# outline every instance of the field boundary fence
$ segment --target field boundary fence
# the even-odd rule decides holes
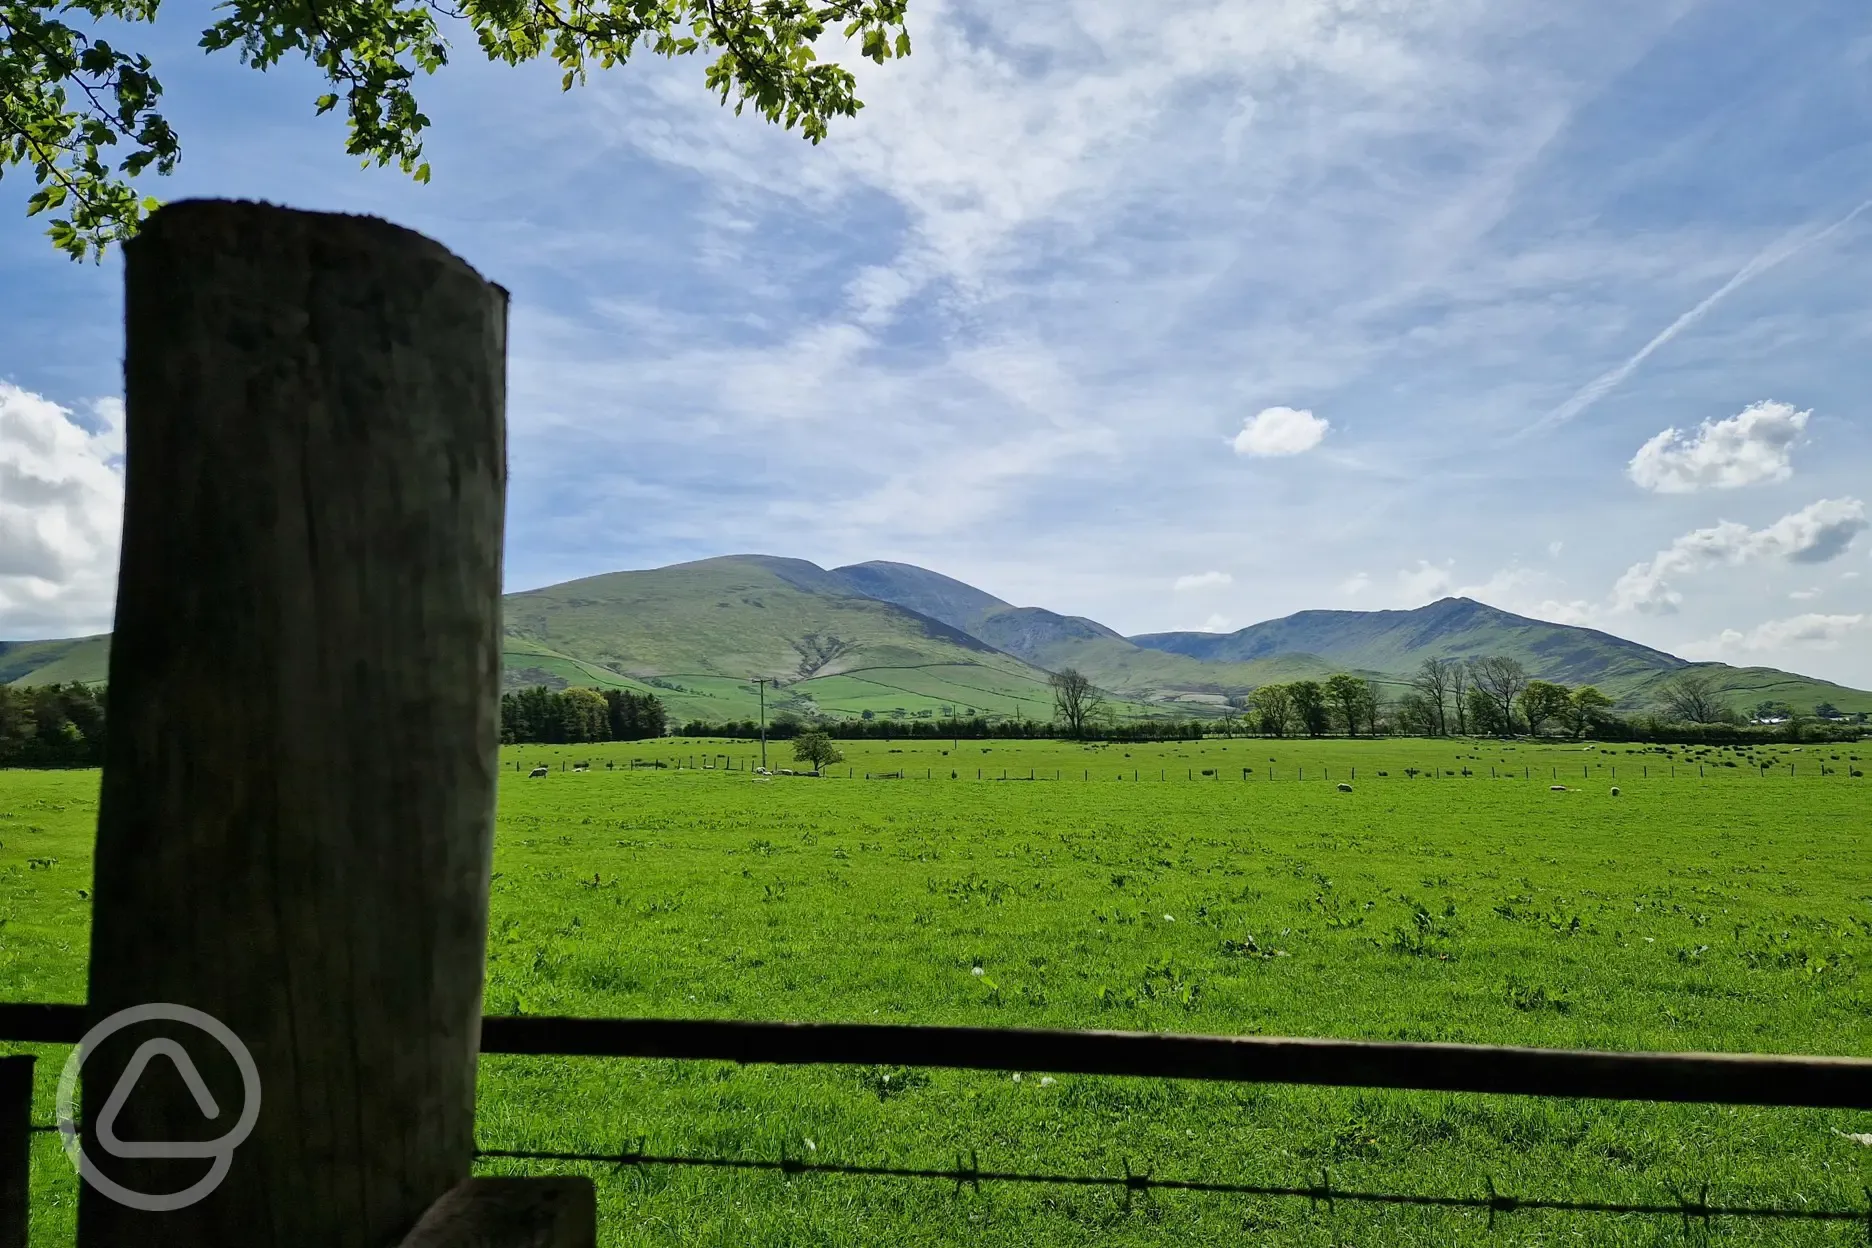
[[[1080,783],[1097,783],[1108,779],[1135,782],[1174,782],[1174,768],[1160,766],[1154,779],[1148,767],[1100,768],[993,766],[965,767],[957,761],[948,766],[928,765],[920,778],[910,766],[873,770],[846,764],[841,778],[835,766],[819,771],[773,765],[770,774],[815,778],[952,781],[971,779],[986,782],[1071,781],[1071,770],[1081,770]],[[1840,777],[1863,780],[1863,768],[1832,766],[1817,758],[1803,772],[1797,762],[1749,764],[1690,762],[1626,762],[1625,780],[1706,778],[1731,773],[1765,779],[1784,776],[1789,779]],[[649,759],[605,760],[604,770],[709,771],[764,775],[755,758],[722,752]],[[1219,762],[1209,767],[1186,766],[1185,782],[1307,782],[1308,766],[1295,763],[1285,775],[1277,764],[1263,767],[1225,766]],[[1482,779],[1483,766],[1409,765],[1364,768],[1364,781]],[[1487,765],[1487,779],[1558,783],[1572,782],[1572,764],[1546,762],[1536,765]],[[1620,783],[1619,764],[1580,762],[1580,780]],[[1314,766],[1311,778],[1316,783],[1361,782],[1357,765],[1341,766],[1337,782],[1331,765]],[[590,771],[592,766],[560,759],[557,772]],[[512,770],[524,774],[529,766],[516,759]],[[1535,776],[1537,769],[1550,771],[1548,777]],[[1654,764],[1660,774],[1650,775]]]
[[[490,1055],[722,1061],[745,1064],[920,1067],[1638,1101],[1872,1110],[1872,1059],[1794,1055],[1610,1052],[1466,1044],[890,1024],[491,1016],[483,1019],[480,1052]],[[974,1152],[950,1166],[867,1164],[798,1157],[709,1156],[650,1151],[642,1138],[620,1151],[477,1147],[477,1159],[636,1168],[670,1167],[943,1182],[978,1191],[984,1182],[1112,1189],[1126,1202],[1161,1191],[1303,1201],[1331,1213],[1339,1203],[1486,1211],[1491,1229],[1499,1215],[1538,1212],[1677,1218],[1687,1232],[1725,1218],[1863,1225],[1872,1243],[1872,1188],[1859,1208],[1712,1202],[1706,1185],[1694,1197],[1674,1188],[1668,1200],[1600,1201],[1504,1193],[1489,1178],[1485,1191],[1454,1195],[1334,1186],[1329,1168],[1315,1182],[1275,1184],[1158,1176],[1124,1161],[1121,1173],[1064,1173],[984,1168]],[[75,1044],[85,1032],[86,1008],[75,1004],[0,1004],[0,1041],[29,1044]],[[53,1130],[52,1124],[29,1124],[30,1078],[6,1081],[0,1123],[14,1142],[0,1146],[11,1167],[26,1166],[25,1132]],[[0,1226],[11,1214],[5,1193],[24,1202],[28,1176],[0,1174]]]

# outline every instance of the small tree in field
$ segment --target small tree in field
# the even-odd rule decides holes
[[[1697,724],[1723,722],[1728,716],[1728,708],[1718,692],[1715,677],[1706,671],[1689,670],[1672,677],[1658,687],[1658,697],[1669,715],[1674,719]]]
[[[822,772],[824,767],[842,761],[844,756],[825,732],[815,730],[802,733],[795,741],[794,760],[810,764],[816,773]]]
[[[1357,736],[1362,721],[1366,691],[1363,680],[1349,674],[1339,673],[1328,678],[1323,687],[1324,696],[1344,726],[1348,736]]]
[[[1507,656],[1485,656],[1470,660],[1468,667],[1473,687],[1481,689],[1499,711],[1498,720],[1504,733],[1511,735],[1514,731],[1516,704],[1522,692],[1529,685],[1529,676],[1520,662]]]
[[[1050,677],[1049,683],[1054,697],[1056,720],[1064,726],[1068,736],[1082,739],[1105,705],[1102,694],[1094,687],[1090,679],[1076,669],[1068,667],[1061,669]]]
[[[1539,736],[1543,723],[1562,717],[1572,705],[1571,692],[1562,685],[1533,679],[1519,694],[1517,701],[1528,726],[1529,736]]]
[[[1313,680],[1292,681],[1287,687],[1294,714],[1309,736],[1317,737],[1325,734],[1330,729],[1331,711],[1326,692],[1321,683]]]
[[[1584,686],[1572,692],[1568,718],[1575,736],[1582,738],[1602,724],[1610,721],[1614,700],[1593,686]]]
[[[1284,737],[1293,716],[1292,698],[1286,685],[1276,683],[1261,686],[1252,693],[1252,705],[1258,716],[1260,732],[1273,737]]]

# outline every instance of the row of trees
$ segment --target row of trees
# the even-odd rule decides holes
[[[1476,734],[1512,735],[1522,731],[1537,736],[1554,727],[1576,738],[1599,732],[1612,718],[1613,700],[1592,685],[1575,688],[1531,678],[1520,661],[1504,656],[1483,656],[1466,659],[1438,658],[1424,660],[1411,682],[1411,690],[1399,700],[1397,716],[1401,732],[1435,736]]]
[[[20,688],[0,685],[0,766],[101,766],[105,742],[105,699],[103,691],[77,683]]]
[[[504,743],[573,743],[654,738],[665,734],[668,719],[663,704],[656,696],[615,689],[570,688],[560,691],[540,686],[503,694],[501,705],[501,738]]]
[[[784,710],[769,721],[767,735],[772,740],[790,740],[808,732],[820,732],[835,740],[974,739],[1047,739],[1063,737],[1116,742],[1199,739],[1205,735],[1205,721],[1184,719],[1119,722],[1105,715],[1083,725],[1077,734],[1060,722],[1024,720],[994,720],[979,716],[900,721],[870,720],[817,716],[809,718]],[[759,739],[760,724],[753,720],[718,722],[698,720],[689,721],[674,730],[678,736],[741,739]]]

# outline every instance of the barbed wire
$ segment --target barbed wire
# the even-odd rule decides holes
[[[1486,1192],[1463,1197],[1334,1187],[1330,1170],[1322,1167],[1318,1183],[1295,1186],[1154,1177],[1150,1172],[1134,1172],[1126,1159],[1122,1174],[1065,1174],[981,1169],[974,1149],[965,1160],[959,1153],[954,1167],[917,1167],[812,1161],[783,1154],[777,1159],[717,1157],[648,1153],[641,1139],[633,1150],[610,1154],[511,1149],[477,1149],[476,1158],[604,1164],[617,1168],[658,1166],[778,1172],[788,1176],[813,1174],[941,1181],[979,1191],[982,1183],[1013,1183],[1121,1189],[1127,1210],[1139,1195],[1170,1191],[1308,1200],[1312,1208],[1335,1212],[1338,1202],[1487,1211],[1491,1229],[1498,1215],[1535,1211],[1681,1218],[1686,1232],[1696,1225],[1706,1230],[1716,1218],[1729,1218],[1862,1224],[1872,1244],[1872,1186],[1865,1189],[1866,1205],[1863,1210],[1710,1204],[1707,1182],[1693,1198],[1673,1188],[1671,1203],[1643,1203],[1514,1196],[1498,1191],[1492,1178],[1486,1180]]]

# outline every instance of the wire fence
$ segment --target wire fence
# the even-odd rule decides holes
[[[1110,782],[1350,782],[1366,781],[1480,779],[1559,783],[1574,780],[1573,763],[1462,765],[1453,768],[1442,764],[1330,765],[1250,766],[1215,764],[1209,766],[1157,767],[965,766],[961,764],[864,768],[858,765],[830,765],[818,771],[803,763],[785,767],[777,761],[763,769],[756,757],[720,754],[603,760],[602,770],[654,770],[745,773],[751,775],[876,780]],[[1619,763],[1580,763],[1578,780],[1629,783],[1637,781],[1752,777],[1758,779],[1864,779],[1863,767],[1851,759],[1835,766],[1815,757],[1805,763],[1781,761],[1772,763],[1626,762],[1621,780]],[[594,771],[594,763],[557,759],[559,773]],[[516,773],[552,774],[551,764],[529,765],[514,761]]]
[[[1866,1205],[1857,1209],[1710,1203],[1707,1183],[1694,1198],[1674,1190],[1670,1202],[1623,1202],[1516,1196],[1498,1191],[1491,1178],[1482,1193],[1456,1196],[1335,1187],[1329,1169],[1322,1169],[1317,1184],[1277,1185],[1194,1179],[1158,1178],[1148,1172],[1134,1172],[1127,1161],[1120,1174],[1070,1174],[982,1169],[976,1152],[948,1167],[870,1165],[808,1160],[784,1155],[773,1159],[647,1153],[641,1141],[630,1151],[609,1154],[517,1149],[477,1149],[477,1158],[608,1165],[615,1169],[661,1167],[774,1172],[787,1176],[818,1175],[935,1181],[978,1191],[983,1183],[994,1183],[1104,1188],[1122,1191],[1126,1208],[1137,1198],[1161,1191],[1302,1200],[1331,1214],[1339,1203],[1485,1211],[1493,1230],[1498,1215],[1542,1211],[1587,1214],[1680,1218],[1686,1233],[1694,1227],[1708,1228],[1719,1218],[1863,1225],[1872,1243],[1872,1187],[1866,1188]]]
[[[728,1061],[747,1064],[917,1066],[1649,1101],[1872,1109],[1872,1059],[1701,1053],[1614,1053],[1457,1044],[903,1025],[494,1016],[483,1020],[481,1051],[488,1054]],[[1339,1203],[1483,1211],[1490,1217],[1538,1211],[1681,1219],[1686,1231],[1728,1218],[1861,1225],[1872,1244],[1872,1187],[1860,1208],[1712,1203],[1707,1184],[1693,1197],[1673,1189],[1669,1200],[1623,1202],[1501,1193],[1490,1179],[1482,1193],[1446,1195],[1337,1187],[1327,1169],[1311,1184],[1275,1184],[1157,1176],[1124,1164],[1121,1173],[1069,1174],[982,1168],[974,1151],[951,1166],[872,1165],[792,1157],[731,1157],[649,1152],[643,1140],[619,1153],[481,1147],[479,1160],[605,1165],[621,1170],[666,1167],[945,1182],[979,1191],[983,1183],[1116,1189],[1127,1204],[1160,1191],[1308,1201],[1331,1212]],[[85,1008],[74,1004],[0,1004],[0,1041],[73,1044],[84,1034]]]

